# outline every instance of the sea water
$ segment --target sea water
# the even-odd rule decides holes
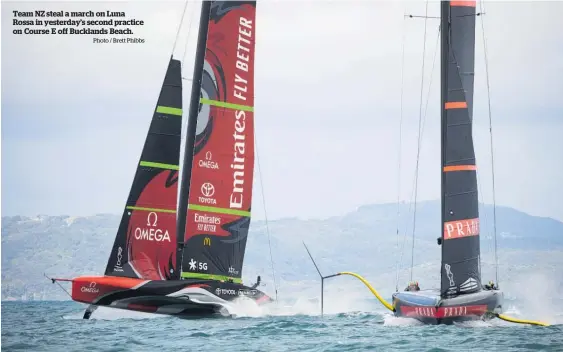
[[[558,325],[563,319],[562,313],[552,312],[552,327],[536,327],[512,324],[496,320],[488,322],[472,322],[449,326],[425,326],[412,319],[394,317],[383,309],[375,300],[369,300],[353,305],[360,310],[350,310],[345,301],[340,299],[341,306],[328,308],[325,315],[321,317],[318,300],[295,300],[260,308],[252,302],[242,301],[230,308],[231,318],[186,319],[113,309],[102,307],[95,311],[90,320],[82,320],[85,305],[69,301],[2,302],[1,319],[2,351],[54,351],[59,352],[82,351],[196,351],[230,352],[239,351],[483,351],[563,351],[563,325]],[[518,308],[512,304],[506,314],[519,315]]]

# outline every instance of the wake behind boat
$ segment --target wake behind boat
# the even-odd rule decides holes
[[[67,280],[72,282],[72,300],[90,304],[84,316],[88,318],[98,305],[138,311],[177,315],[206,315],[218,313],[230,302],[239,297],[246,297],[261,305],[273,300],[258,289],[260,276],[252,287],[243,285],[241,278],[248,231],[250,223],[254,161],[254,90],[255,2],[204,1],[202,5],[189,111],[181,185],[178,198],[178,183],[181,141],[182,112],[182,79],[180,62],[171,57],[130,192],[107,265],[104,276],[85,276]]]

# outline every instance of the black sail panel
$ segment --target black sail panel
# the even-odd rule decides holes
[[[480,250],[478,200],[478,193],[475,156],[472,135],[474,76],[476,1],[450,1],[442,3],[442,108],[442,250],[441,291],[442,295],[454,295],[474,292],[482,289],[481,284],[479,260]]]
[[[182,85],[180,61],[171,58],[168,67],[138,165],[106,269],[105,275],[158,280],[170,279],[176,272],[175,264],[176,248],[176,217],[182,110]]]

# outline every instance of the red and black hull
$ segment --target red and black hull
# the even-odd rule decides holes
[[[493,316],[492,313],[500,313],[502,308],[503,292],[496,290],[487,291],[485,290],[473,293],[460,295],[454,297],[442,298],[437,290],[398,292],[393,295],[393,304],[395,308],[395,316],[413,318],[423,323],[432,325],[443,324],[449,325],[458,322],[477,320],[483,320]]]
[[[260,305],[273,301],[270,297],[259,290],[236,283],[194,279],[180,280],[147,280],[106,276],[102,277],[79,277],[72,280],[72,299],[78,302],[90,304],[91,311],[99,306],[160,314],[184,316],[208,316],[217,314],[230,302],[240,297],[245,297],[252,300]]]

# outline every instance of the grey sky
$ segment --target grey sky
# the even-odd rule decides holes
[[[395,202],[397,197],[402,37],[405,28],[404,124],[401,181],[401,200],[411,199],[415,164],[424,25],[424,19],[403,19],[403,12],[424,15],[424,2],[330,2],[264,1],[258,3],[256,69],[256,124],[262,175],[255,172],[254,218],[263,218],[259,180],[263,176],[269,218],[339,215],[365,203]],[[122,211],[129,189],[169,57],[183,6],[183,2],[80,2],[2,3],[2,215],[64,214],[77,215]],[[563,11],[563,2],[487,2],[484,18],[488,49],[495,145],[497,202],[532,214],[563,219],[563,137],[563,33],[559,16]],[[146,44],[91,44],[91,36],[17,36],[12,34],[12,10],[102,10],[125,11],[128,16],[144,20],[146,25],[134,29]],[[432,76],[432,86],[422,145],[418,200],[439,198],[439,56],[431,73],[439,21],[428,19],[424,99]],[[475,109],[475,136],[482,201],[492,201],[487,108],[481,17],[477,21]],[[184,77],[191,77],[200,4],[190,3],[174,56],[182,58],[190,20],[188,50],[184,64]],[[438,16],[438,2],[429,5],[429,15]],[[184,101],[188,104],[190,83],[185,80]]]

